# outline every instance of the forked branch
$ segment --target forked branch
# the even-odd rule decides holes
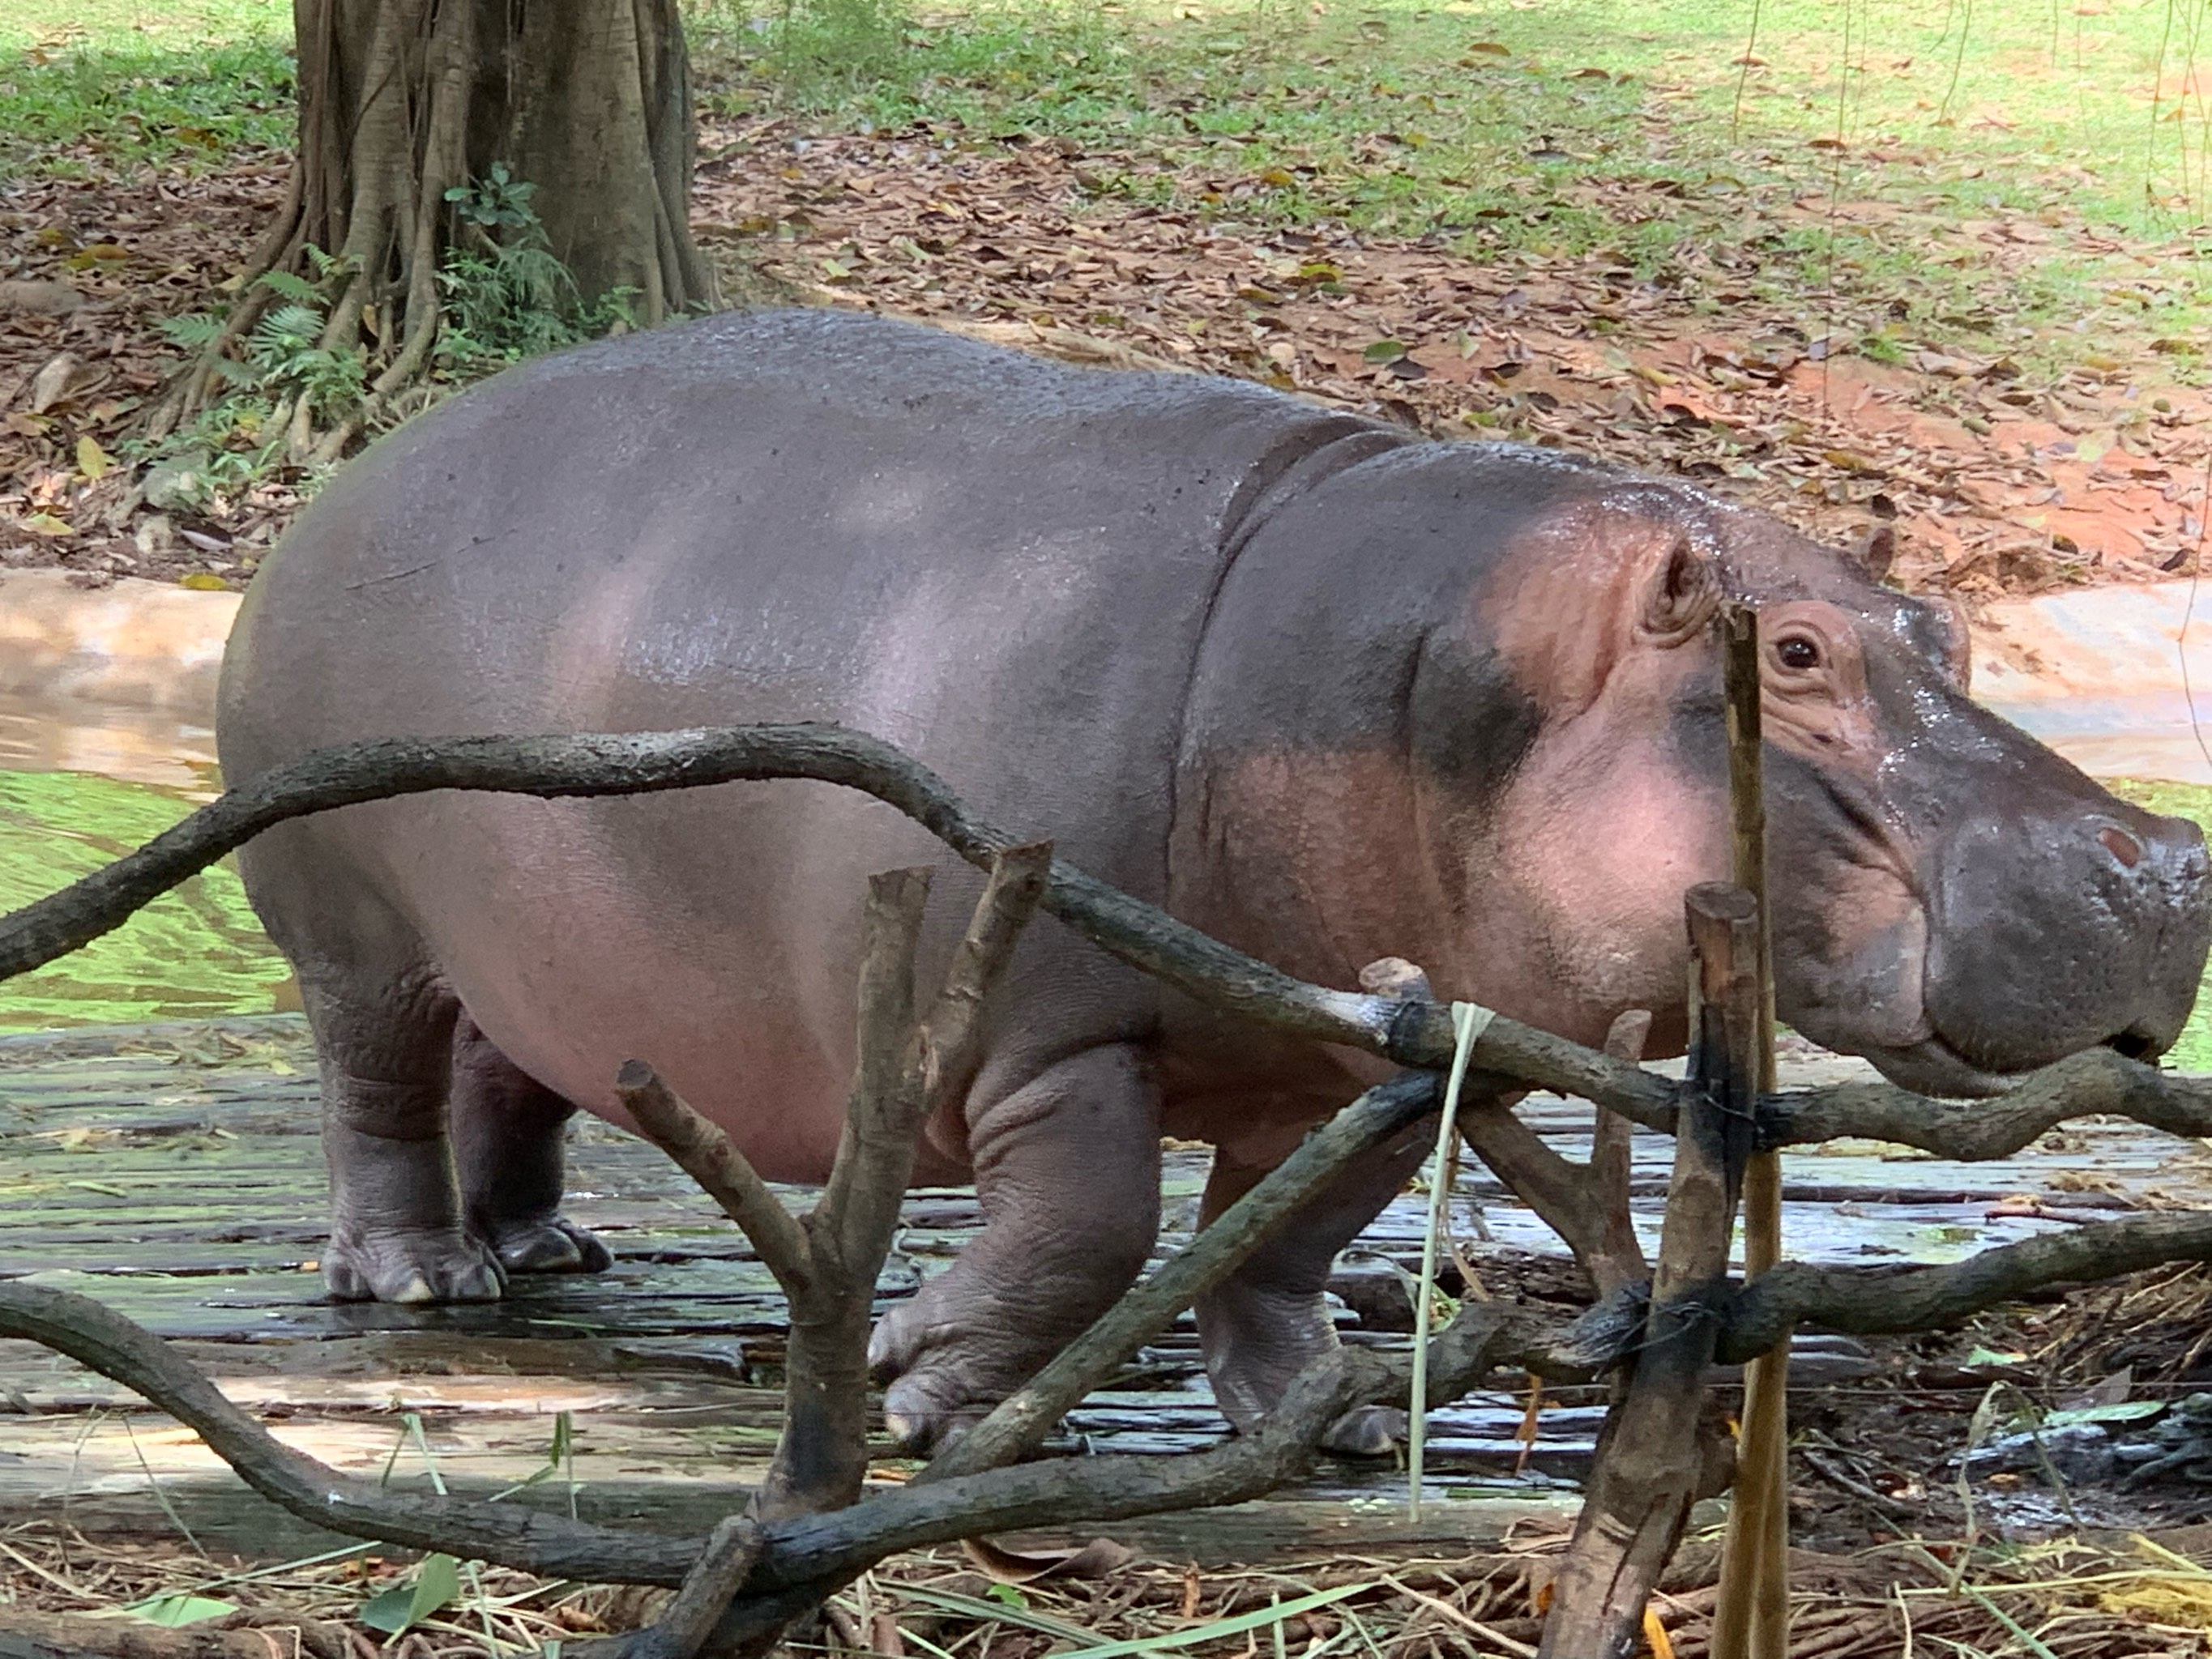
[[[634,1060],[624,1066],[617,1087],[643,1131],[693,1176],[744,1231],[784,1289],[790,1313],[783,1433],[753,1513],[764,1521],[845,1507],[859,1498],[867,1462],[867,1346],[875,1287],[893,1237],[925,1122],[966,1090],[981,1052],[984,1009],[1041,897],[1052,860],[1049,842],[996,852],[983,894],[927,1018],[917,1018],[914,964],[931,883],[928,869],[896,870],[872,878],[863,921],[854,1079],[838,1150],[820,1201],[803,1218],[793,1218],[726,1133],[690,1109],[647,1066]]]

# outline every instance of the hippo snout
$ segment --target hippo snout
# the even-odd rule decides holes
[[[2212,939],[2212,868],[2199,826],[2186,819],[2154,815],[2108,797],[2088,810],[2056,813],[2030,826],[1991,818],[1966,823],[1944,849],[1929,896],[1931,926],[1923,998],[1934,1041],[1977,1070],[1998,1077],[2021,1073],[2100,1043],[2138,1060],[2162,1054],[2178,1038],[2195,1000]]]

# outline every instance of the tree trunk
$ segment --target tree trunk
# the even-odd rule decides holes
[[[715,301],[714,276],[688,234],[687,206],[696,146],[688,65],[677,0],[294,0],[300,110],[295,172],[283,210],[256,252],[214,357],[235,349],[273,299],[264,274],[283,270],[319,283],[328,302],[319,345],[335,353],[365,349],[368,368],[360,406],[326,422],[302,395],[289,410],[296,453],[329,459],[397,393],[424,375],[442,322],[440,270],[454,250],[487,254],[521,240],[537,243],[566,270],[579,312],[614,298],[642,325]],[[526,188],[505,198],[524,210],[495,220],[448,196],[502,177]],[[185,414],[217,384],[205,361],[178,403]]]

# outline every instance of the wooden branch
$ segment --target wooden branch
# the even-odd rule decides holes
[[[39,1342],[130,1388],[193,1431],[258,1493],[315,1526],[402,1547],[451,1553],[553,1577],[679,1587],[698,1563],[708,1540],[606,1528],[519,1504],[396,1492],[334,1469],[278,1442],[159,1339],[88,1297],[43,1286],[0,1280],[0,1335]],[[1386,1364],[1356,1351],[1341,1360],[1364,1369],[1301,1377],[1262,1431],[1203,1454],[1170,1459],[1133,1454],[1035,1463],[896,1489],[848,1509],[763,1525],[762,1549],[745,1585],[748,1601],[800,1589],[841,1573],[864,1570],[890,1554],[991,1532],[1062,1525],[1243,1500],[1277,1486],[1324,1427],[1353,1403],[1402,1397],[1410,1365],[1402,1356]],[[1431,1400],[1450,1399],[1495,1365],[1545,1352],[1559,1334],[1550,1322],[1498,1304],[1469,1304],[1431,1346]]]
[[[933,1112],[956,1107],[980,1064],[986,1006],[1043,893],[1052,861],[1051,844],[1044,842],[994,854],[988,879],[925,1023],[917,1023],[913,963],[930,882],[927,869],[875,877],[865,921],[857,1071],[843,1137],[821,1201],[802,1224],[819,1268],[803,1295],[792,1297],[784,1431],[757,1508],[766,1520],[845,1507],[859,1497],[867,1466],[867,1349],[876,1281],[892,1243],[923,1127]]]
[[[320,750],[237,786],[138,850],[0,921],[0,981],[32,969],[112,930],[138,908],[273,824],[337,807],[441,789],[464,789],[556,799],[649,793],[744,781],[805,777],[860,790],[907,814],[969,863],[982,866],[1018,839],[973,817],[942,780],[889,744],[833,725],[745,726],[641,734],[379,739]],[[1114,956],[1208,1005],[1296,1035],[1377,1053],[1402,1065],[1441,1068],[1455,1046],[1448,1007],[1323,988],[1298,981],[1210,938],[1148,904],[1054,860],[1042,907]],[[1474,1053],[1477,1066],[1539,1086],[1600,1100],[1645,1127],[1671,1131],[1676,1091],[1668,1080],[1501,1015],[1486,1030]]]
[[[575,1651],[583,1656],[622,1651],[634,1659],[692,1659],[707,1645],[715,1626],[750,1572],[766,1542],[759,1522],[750,1514],[726,1518],[710,1534],[696,1565],[684,1580],[673,1603],[653,1626],[614,1642],[581,1644]]]
[[[859,1498],[867,1467],[868,1403],[866,1350],[875,1287],[913,1170],[926,1102],[921,1035],[915,1020],[915,961],[932,879],[927,868],[910,868],[872,876],[863,915],[854,1074],[838,1148],[820,1200],[801,1223],[813,1269],[804,1285],[789,1292],[782,1430],[753,1512],[764,1521],[844,1508]]]
[[[1585,1264],[1600,1298],[1625,1285],[1650,1279],[1650,1269],[1634,1228],[1631,1200],[1633,1124],[1602,1104],[1597,1108],[1592,1133],[1589,1178],[1600,1217],[1599,1237],[1591,1262]],[[1641,1061],[1652,1023],[1651,1011],[1638,1009],[1625,1012],[1611,1024],[1603,1047],[1608,1056],[1632,1063]]]
[[[850,1291],[860,1263],[845,1254],[848,1219],[863,1228],[888,1211],[890,1219],[882,1229],[888,1240],[911,1170],[924,1108],[921,1035],[916,1023],[914,963],[932,878],[927,868],[913,868],[872,876],[863,917],[855,1071],[838,1149],[820,1200],[803,1224],[814,1245],[835,1254],[836,1273]],[[873,1272],[862,1295],[873,1296]]]
[[[2106,1279],[2175,1261],[2212,1261],[2212,1214],[2154,1213],[2083,1225],[1989,1249],[1955,1264],[1915,1267],[1822,1267],[1785,1262],[1741,1291],[1728,1311],[1719,1353],[1724,1364],[1746,1360],[1782,1344],[1799,1323],[1812,1323],[1856,1334],[1935,1330],[1987,1308],[2053,1285]]]
[[[1437,1109],[1440,1079],[1426,1072],[1407,1073],[1364,1093],[1317,1130],[1176,1255],[1131,1291],[1037,1375],[937,1457],[918,1480],[921,1483],[943,1480],[1005,1464],[1034,1449],[1064,1415],[1177,1315],[1220,1283],[1283,1223],[1324,1189],[1349,1163]]]
[[[281,1443],[158,1338],[90,1297],[18,1281],[0,1281],[0,1334],[38,1342],[131,1388],[191,1429],[256,1492],[309,1522],[334,1531],[404,1547],[483,1559],[550,1577],[673,1584],[680,1582],[697,1553],[698,1542],[610,1529],[520,1506],[387,1491],[374,1481],[345,1474]]]
[[[1749,1109],[1756,1096],[1759,988],[1756,905],[1741,889],[1709,884],[1691,890],[1686,906],[1698,975],[1697,1086],[1680,1133],[1644,1339],[1624,1394],[1609,1413],[1574,1536],[1557,1577],[1539,1659],[1627,1659],[1638,1650],[1648,1597],[1678,1542],[1705,1473],[1701,1438],[1705,1373],[1713,1356],[1741,1170],[1750,1149]]]
[[[773,1609],[793,1586],[783,1575],[803,1560],[823,1563],[822,1577],[863,1569],[892,1553],[956,1538],[1233,1504],[1275,1490],[1306,1468],[1322,1431],[1346,1411],[1364,1403],[1405,1398],[1412,1370],[1410,1355],[1382,1358],[1358,1349],[1337,1348],[1322,1354],[1297,1376],[1260,1429],[1201,1453],[1170,1458],[1127,1454],[1037,1462],[907,1486],[838,1516],[818,1516],[778,1529],[780,1547],[714,1635],[715,1647],[750,1640],[769,1627],[753,1606]],[[1428,1398],[1431,1405],[1447,1404],[1540,1339],[1544,1326],[1503,1304],[1468,1302],[1429,1346]],[[895,1505],[906,1513],[896,1541],[881,1534],[859,1550],[840,1537],[818,1548],[804,1531]]]
[[[1478,1109],[1461,1111],[1461,1130],[1468,1144],[1506,1187],[1565,1242],[1579,1266],[1596,1283],[1606,1244],[1607,1221],[1590,1170],[1565,1159],[1504,1104],[1476,1103]]]
[[[1745,1378],[1735,1496],[1729,1517],[1712,1632],[1713,1659],[1788,1659],[1788,1516],[1786,1476],[1788,1435],[1788,1344],[1752,1361]],[[1757,905],[1756,969],[1759,991],[1755,1087],[1762,1097],[1776,1090],[1771,929],[1763,776],[1761,645],[1756,610],[1733,602],[1722,611],[1726,738],[1729,761],[1734,880]],[[1782,1176],[1778,1151],[1753,1149],[1744,1168],[1742,1211],[1746,1278],[1757,1279],[1781,1260]]]
[[[1009,967],[1016,944],[1047,891],[1054,866],[1053,845],[1049,841],[1006,848],[994,860],[988,883],[924,1025],[925,1085],[928,1092],[928,1109],[963,1097],[980,1063],[983,1045],[982,1011],[991,992]]]
[[[1884,1084],[1842,1085],[1782,1094],[1761,1103],[1761,1143],[1776,1147],[1820,1143],[1847,1137],[1884,1140],[1912,1146],[1948,1159],[1972,1162],[2005,1158],[2069,1118],[2099,1114],[2124,1116],[2182,1137],[2212,1137],[2212,1078],[2176,1076],[2098,1047],[2081,1052],[2035,1072],[1997,1099],[1967,1103],[1932,1098]]]
[[[620,1068],[615,1085],[617,1097],[641,1131],[698,1183],[743,1232],[789,1298],[800,1294],[813,1275],[812,1249],[804,1230],[726,1135],[688,1105],[643,1060],[630,1060]]]
[[[301,1618],[271,1630],[221,1628],[208,1623],[167,1628],[146,1620],[94,1613],[35,1611],[25,1606],[0,1606],[0,1659],[276,1659],[281,1653],[324,1653],[330,1650],[293,1639],[310,1621]]]

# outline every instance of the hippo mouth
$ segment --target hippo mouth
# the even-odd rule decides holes
[[[2002,1071],[1990,1070],[1935,1030],[1928,1036],[1909,1047],[1869,1052],[1864,1056],[1893,1084],[1925,1096],[1960,1098],[1987,1097],[2006,1093],[2042,1066],[2039,1065]],[[2131,1027],[2094,1045],[2109,1048],[2129,1059],[2149,1063],[2163,1052],[2167,1043],[2148,1031]]]

